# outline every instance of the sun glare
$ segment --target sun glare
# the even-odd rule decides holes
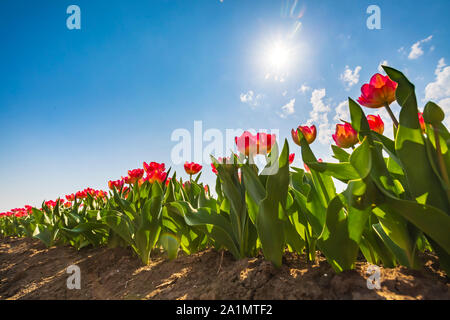
[[[270,45],[266,52],[267,52],[267,57],[266,62],[271,70],[273,72],[277,72],[284,71],[289,65],[291,59],[292,59],[291,55],[292,55],[290,48],[285,44],[281,42],[277,42]]]

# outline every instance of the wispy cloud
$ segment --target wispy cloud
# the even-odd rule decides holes
[[[430,36],[424,39],[418,41],[411,46],[411,50],[408,56],[408,59],[413,60],[417,59],[424,54],[424,52],[421,46],[421,45],[430,41],[431,41],[432,37],[432,35],[430,35]]]
[[[335,110],[336,114],[334,118],[332,119],[336,122],[340,122],[340,120],[349,121],[350,121],[350,115],[348,103],[348,100],[345,100],[338,104],[338,105]]]
[[[298,89],[298,92],[300,92],[304,94],[305,93],[311,90],[311,88],[305,84],[301,84],[303,85]]]
[[[263,97],[262,94],[256,94],[251,90],[250,90],[246,93],[241,93],[240,96],[240,101],[243,103],[250,105],[251,107],[255,107],[259,105],[262,98]]]
[[[382,63],[381,61],[378,67],[378,71],[381,73],[385,73],[383,68],[381,67],[384,66],[389,66],[389,64],[387,60],[383,60]]]
[[[443,110],[446,115],[444,122],[447,126],[450,126],[450,116],[448,116],[450,113],[450,66],[446,65],[444,58],[441,58],[438,63],[435,72],[436,77],[434,81],[428,84],[425,89],[425,100],[434,100]]]
[[[358,66],[353,70],[348,66],[346,66],[344,72],[340,75],[340,79],[344,82],[346,86],[346,90],[350,90],[351,87],[359,82],[359,77],[360,77],[359,73],[363,67],[359,66]]]
[[[312,105],[313,109],[310,113],[310,118],[307,122],[308,125],[316,124],[318,127],[318,139],[320,143],[324,144],[328,144],[331,142],[331,138],[332,130],[330,126],[328,118],[328,114],[331,110],[329,105],[324,102],[324,99],[326,95],[326,90],[324,88],[313,90],[310,101]]]
[[[295,103],[296,99],[294,98],[288,102],[288,103],[281,107],[282,113],[280,113],[280,116],[281,118],[285,118],[289,115],[293,114],[295,111]]]

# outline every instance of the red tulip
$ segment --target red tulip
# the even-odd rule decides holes
[[[133,184],[137,182],[138,180],[142,178],[144,174],[144,170],[142,169],[136,169],[132,170],[128,170],[128,176],[125,181],[128,184]]]
[[[104,191],[100,190],[101,191],[97,191],[96,194],[97,198],[106,198],[108,194],[106,193],[108,192]]]
[[[421,128],[422,132],[425,133],[426,133],[426,125],[423,117],[423,113],[420,113],[419,111],[418,115],[419,121]]]
[[[317,132],[316,127],[317,126],[313,125],[309,127],[307,126],[300,126],[296,129],[298,130],[292,129],[291,131],[291,135],[293,140],[297,145],[301,146],[300,139],[297,130],[301,131],[308,144],[310,144],[314,142],[316,138]]]
[[[72,203],[70,202],[68,202],[63,205],[67,208],[70,208],[72,205]]]
[[[204,186],[205,193],[209,193],[209,186],[207,185]]]
[[[214,163],[211,163],[212,171],[213,173],[218,174],[217,168],[216,168]]]
[[[76,197],[79,199],[83,199],[87,197],[87,195],[86,191],[82,190],[84,191],[79,191],[76,193]]]
[[[368,115],[367,118],[367,120],[369,124],[370,129],[382,135],[384,131],[384,123],[379,115],[375,116],[376,115]]]
[[[163,163],[160,164],[156,162],[152,162],[148,164],[145,162],[144,161],[143,165],[146,172],[149,173],[156,170],[161,171],[165,171],[165,164]]]
[[[261,154],[264,155],[270,153],[272,148],[276,141],[276,136],[275,134],[257,133],[256,138],[257,136],[257,154]]]
[[[72,194],[64,196],[66,197],[67,201],[71,201],[71,202],[75,200],[75,194]]]
[[[198,173],[202,170],[202,166],[193,162],[189,163],[187,161],[184,165],[184,168],[187,174],[192,175],[194,175]]]
[[[160,183],[164,183],[162,182],[166,179],[167,173],[162,171],[156,170],[154,170],[147,175],[146,180],[147,180],[151,183],[153,183],[156,181]]]
[[[343,124],[337,124],[336,127],[336,133],[332,135],[333,138],[337,146],[343,148],[348,148],[353,147],[357,142],[358,144],[358,138],[357,133],[353,128],[350,123],[347,123]]]
[[[235,137],[235,141],[238,151],[243,154],[247,156],[253,155],[257,154],[258,148],[257,136],[252,135],[249,131],[244,131],[242,135],[239,137]]]
[[[119,179],[121,180],[110,181],[109,180],[108,185],[111,190],[114,190],[114,186],[117,190],[120,190],[122,188],[124,184],[124,180],[123,179]]]
[[[50,208],[54,208],[57,204],[57,202],[50,200],[48,201],[47,202],[46,200],[45,205]],[[14,208],[13,210],[15,210]]]
[[[289,164],[292,164],[295,158],[295,153],[293,153],[289,155]]]
[[[364,84],[361,89],[362,95],[357,99],[360,104],[369,108],[378,108],[388,106],[394,101],[396,100],[395,94],[398,84],[390,79],[388,76],[384,76],[378,73],[371,77],[370,84]]]

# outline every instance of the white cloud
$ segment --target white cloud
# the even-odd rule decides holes
[[[385,73],[383,68],[381,67],[384,66],[389,66],[388,62],[389,61],[385,60],[381,62],[380,63],[378,67],[379,74],[380,73]]]
[[[262,100],[262,95],[260,94],[256,94],[251,90],[250,90],[246,93],[241,93],[240,96],[240,101],[243,103],[250,105],[251,107],[255,107],[259,105],[261,98]]]
[[[336,114],[334,118],[332,119],[337,122],[338,122],[341,120],[349,121],[350,123],[350,115],[348,103],[348,100],[346,100],[340,103],[339,103],[335,110]]]
[[[346,66],[343,74],[340,75],[340,79],[344,82],[347,88],[345,89],[349,90],[351,87],[359,82],[359,76],[360,78],[359,72],[360,72],[362,68],[361,66],[357,66],[353,71],[348,67],[350,66]]]
[[[445,115],[444,124],[447,128],[450,128],[450,97],[448,98],[446,98],[439,101],[438,104],[442,109],[443,110]]]
[[[305,92],[306,94],[306,92],[311,90],[311,88],[305,84],[301,84],[303,85],[297,90],[300,92],[304,94]]]
[[[425,89],[425,100],[434,100],[443,110],[446,115],[444,120],[444,124],[448,127],[450,127],[450,66],[447,66],[443,57],[439,61],[435,71],[436,78],[435,81],[428,84]]]
[[[425,100],[436,100],[448,97],[450,97],[450,66],[446,66],[444,58],[441,58],[438,63],[435,73],[436,77],[435,81],[428,84],[425,89]]]
[[[289,115],[293,114],[295,111],[295,103],[296,99],[294,98],[293,98],[285,105],[281,107],[282,112],[280,115],[280,117],[285,118]]]
[[[312,111],[310,113],[310,118],[307,122],[308,126],[314,124],[318,125],[318,138],[319,142],[323,144],[327,144],[331,143],[331,135],[333,131],[330,126],[328,119],[328,114],[331,110],[329,105],[325,104],[323,100],[326,95],[326,91],[323,87],[323,89],[317,89],[313,90],[310,101],[313,107]]]
[[[285,96],[287,95],[288,91],[286,90],[282,92],[282,95]]]
[[[424,39],[418,41],[411,46],[411,50],[408,56],[408,59],[413,60],[418,58],[423,55],[424,52],[421,46],[423,44],[432,40],[432,35],[430,35],[430,36]]]

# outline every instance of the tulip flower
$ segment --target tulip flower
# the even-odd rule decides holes
[[[136,169],[132,170],[128,170],[128,177],[124,178],[127,179],[124,181],[128,184],[133,184],[137,182],[138,180],[142,178],[144,174],[144,170],[142,169]]]
[[[418,116],[421,129],[423,133],[426,133],[426,125],[423,117],[423,113],[418,113]]]
[[[124,180],[122,179],[114,181],[110,181],[109,180],[108,185],[111,190],[114,190],[114,186],[117,190],[119,190],[123,187],[124,183]]]
[[[211,163],[212,171],[213,173],[218,174],[218,172],[216,167],[214,163]]]
[[[147,175],[146,180],[147,180],[151,183],[153,183],[156,181],[160,183],[163,183],[167,176],[167,173],[159,170],[154,170]]]
[[[293,153],[289,155],[289,164],[292,164],[295,158],[295,153]]]
[[[367,118],[367,120],[369,124],[370,129],[382,135],[384,131],[384,123],[379,115],[375,116],[376,115],[368,115]]]
[[[96,192],[96,197],[99,198],[106,198],[107,196],[107,192],[101,190]]]
[[[350,123],[346,123],[344,124],[337,124],[336,126],[336,130],[335,134],[332,135],[333,139],[338,147],[344,148],[348,148],[353,147],[357,142],[358,144],[358,138],[357,133],[353,128]]]
[[[256,138],[257,136],[257,154],[261,154],[264,155],[270,153],[272,148],[276,141],[276,136],[275,134],[257,133]]]
[[[300,130],[302,133],[308,144],[310,144],[314,142],[316,138],[317,132],[316,127],[317,126],[313,125],[309,127],[307,126],[299,126],[296,131],[295,128],[291,130],[292,139],[297,145],[301,146],[300,139],[297,130]]]
[[[67,201],[71,201],[71,202],[75,200],[75,194],[72,194],[64,196],[66,197]]]
[[[361,88],[361,95],[358,99],[358,102],[362,105],[369,108],[378,108],[385,107],[394,123],[395,126],[398,127],[398,122],[389,106],[392,102],[396,100],[396,95],[395,95],[398,84],[390,79],[388,76],[384,76],[378,73],[373,76],[368,84],[364,84]]]
[[[257,136],[252,135],[249,131],[244,131],[244,133],[239,137],[235,137],[235,141],[238,151],[243,154],[247,156],[253,155],[257,154],[258,148]]]
[[[84,191],[79,191],[76,193],[76,197],[79,199],[83,199],[87,197],[87,193]]]
[[[184,168],[187,174],[191,175],[190,176],[194,175],[198,173],[202,170],[202,166],[193,162],[189,163],[187,161],[184,165]]]
[[[145,172],[149,173],[156,170],[161,171],[165,171],[165,164],[163,163],[160,164],[156,162],[152,162],[148,164],[145,162],[144,161],[143,165]]]

